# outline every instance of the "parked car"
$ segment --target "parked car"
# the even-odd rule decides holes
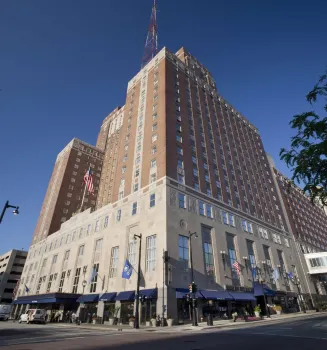
[[[40,323],[44,324],[46,323],[45,318],[46,314],[46,310],[42,309],[29,309],[27,312],[27,313],[21,315],[19,322],[19,323],[26,322],[27,324],[32,323]]]
[[[10,317],[11,309],[12,308],[11,305],[9,305],[1,304],[0,307],[0,320],[8,321],[9,317]]]

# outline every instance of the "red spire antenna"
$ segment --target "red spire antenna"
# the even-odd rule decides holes
[[[150,19],[145,46],[143,55],[142,60],[142,69],[158,52],[158,38],[157,29],[156,8],[156,0],[154,0]]]

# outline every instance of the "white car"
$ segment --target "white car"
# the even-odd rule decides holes
[[[27,313],[21,315],[19,322],[19,323],[26,322],[27,324],[32,323],[40,323],[44,324],[46,323],[45,319],[46,311],[42,309],[29,309],[27,312]]]

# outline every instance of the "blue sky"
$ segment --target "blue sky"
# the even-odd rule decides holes
[[[127,83],[139,70],[151,8],[153,0],[96,0],[0,0],[0,89],[0,145],[2,152],[0,179],[0,208],[8,200],[21,208],[20,216],[14,216],[8,211],[0,227],[0,254],[12,248],[23,248],[28,249],[57,153],[75,136],[94,145],[102,119],[117,106],[124,103]],[[323,0],[306,2],[286,0],[214,0],[158,0],[159,44],[175,52],[183,45],[211,71],[216,80],[218,89],[221,94],[259,128],[267,152],[273,156],[279,169],[289,176],[289,172],[278,156],[280,148],[288,145],[292,131],[287,124],[292,116],[309,108],[304,97],[327,65],[326,20],[327,2]]]

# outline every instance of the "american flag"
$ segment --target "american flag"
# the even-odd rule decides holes
[[[84,183],[85,183],[88,190],[91,194],[94,194],[94,189],[93,182],[92,171],[90,167],[84,176]]]
[[[236,260],[232,265],[235,269],[238,275],[240,275],[241,270],[241,266],[240,265]]]
[[[20,279],[18,279],[15,287],[13,293],[12,299],[14,300],[18,290],[20,283]]]

